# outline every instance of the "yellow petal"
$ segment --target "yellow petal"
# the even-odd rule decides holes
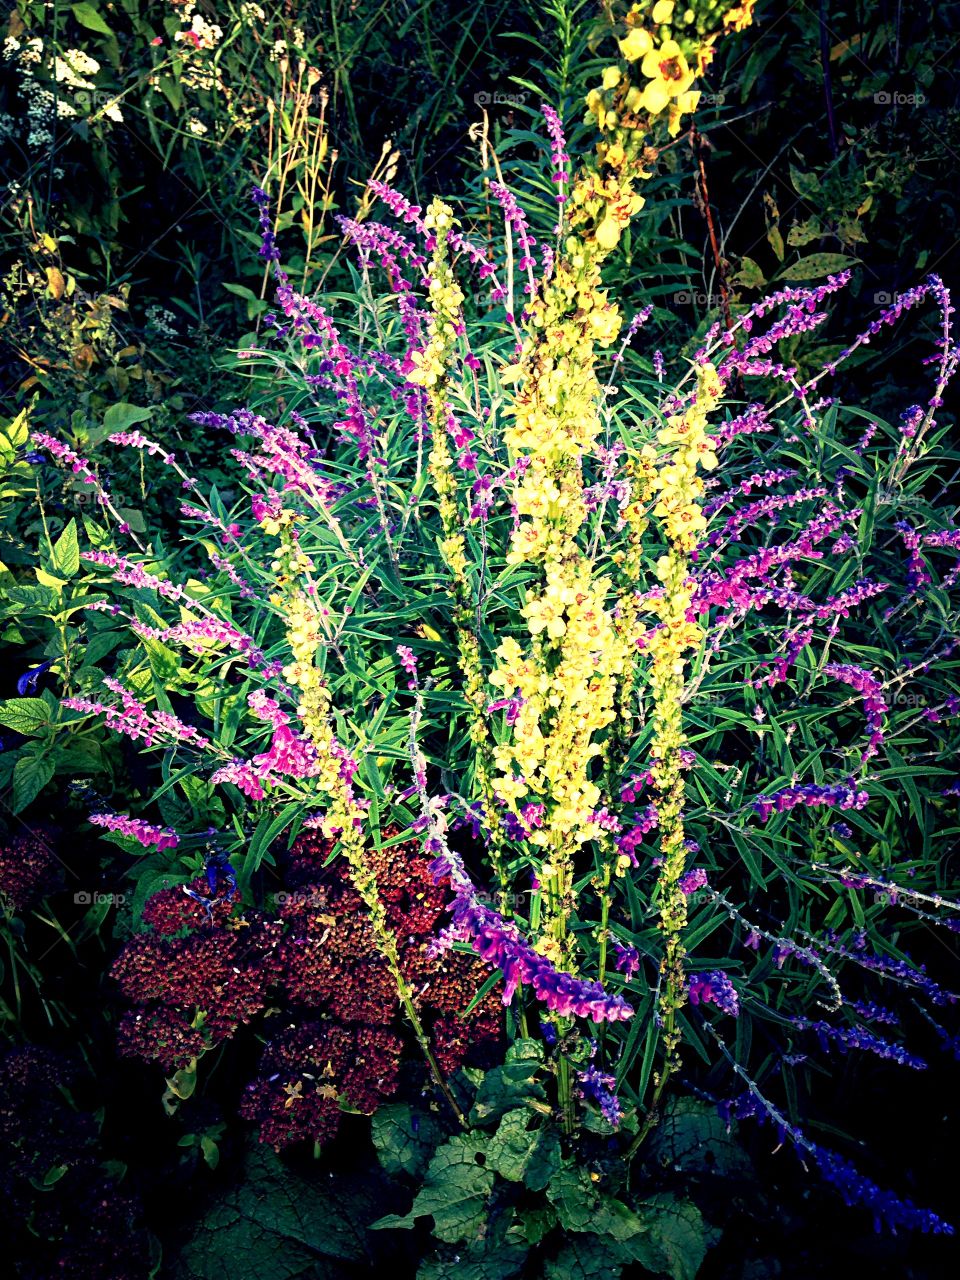
[[[631,63],[649,53],[653,46],[652,36],[644,28],[636,27],[629,31],[626,37],[618,41],[619,46],[622,56]]]
[[[603,73],[602,83],[605,90],[609,90],[615,88],[621,79],[621,73],[619,68],[615,66],[608,66]]]
[[[672,19],[675,6],[674,0],[657,0],[652,13],[652,21],[656,24],[662,24],[669,23]]]
[[[619,224],[615,218],[607,214],[598,226],[596,233],[596,239],[599,246],[604,249],[611,250],[618,244],[621,232]]]
[[[667,88],[662,80],[651,80],[644,90],[642,101],[643,109],[652,115],[657,115],[667,106],[670,96]]]

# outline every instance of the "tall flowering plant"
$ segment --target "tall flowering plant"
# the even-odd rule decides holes
[[[944,567],[960,540],[928,483],[945,390],[958,362],[948,290],[935,276],[902,297],[811,378],[777,357],[780,345],[827,322],[826,303],[849,277],[783,290],[711,329],[684,369],[643,381],[629,362],[645,312],[625,326],[600,273],[637,208],[658,140],[697,107],[694,82],[720,36],[749,22],[751,5],[697,4],[682,13],[661,0],[633,5],[616,27],[617,48],[586,108],[600,135],[596,154],[575,168],[556,111],[543,107],[556,196],[556,225],[540,230],[502,182],[489,187],[505,218],[497,243],[478,243],[441,199],[420,208],[388,185],[371,185],[392,219],[340,220],[360,264],[352,311],[298,293],[280,264],[266,194],[253,192],[277,286],[272,339],[244,356],[282,383],[287,410],[278,424],[251,409],[194,415],[198,430],[222,432],[245,491],[232,507],[136,430],[111,436],[114,446],[159,454],[183,485],[182,514],[208,564],[201,576],[179,582],[159,545],[127,546],[123,527],[99,526],[83,560],[103,595],[89,604],[87,627],[123,616],[139,641],[97,691],[66,698],[66,707],[164,753],[159,817],[178,789],[190,803],[183,829],[98,809],[92,819],[120,838],[180,856],[191,894],[213,839],[217,863],[204,898],[241,905],[268,894],[285,845],[313,827],[339,860],[443,1112],[428,1132],[405,1104],[382,1106],[373,1133],[386,1168],[422,1179],[411,1213],[378,1224],[399,1229],[431,1214],[435,1238],[511,1275],[543,1241],[558,1275],[588,1255],[682,1275],[696,1269],[708,1235],[694,1205],[640,1200],[627,1179],[695,1046],[712,1065],[700,1085],[728,1119],[765,1119],[851,1201],[869,1204],[879,1225],[951,1231],[938,1215],[900,1199],[812,1140],[758,1077],[801,1067],[811,1035],[825,1052],[864,1053],[917,1070],[926,1063],[900,1041],[884,989],[906,989],[934,1037],[955,1045],[940,1019],[957,997],[901,949],[902,916],[956,929],[932,842],[933,816],[956,801],[948,758],[956,712],[954,568]],[[461,1012],[466,1016],[497,986],[508,1016],[505,1060],[491,1071],[443,1069],[383,881],[381,849],[416,833],[450,909],[423,954],[473,953],[490,971]],[[934,393],[892,428],[844,406],[820,384],[905,312],[933,303],[941,325],[929,351]],[[297,1041],[276,1056],[294,1109],[323,1085]],[[691,1254],[677,1271],[676,1222],[684,1221]],[[543,1195],[534,1222],[522,1197]]]

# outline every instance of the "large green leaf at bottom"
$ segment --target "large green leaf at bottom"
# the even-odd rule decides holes
[[[494,1173],[484,1165],[487,1139],[472,1133],[456,1136],[439,1148],[429,1165],[424,1185],[418,1193],[409,1214],[403,1216],[389,1215],[372,1224],[375,1229],[412,1227],[418,1217],[431,1215],[434,1221],[433,1234],[448,1244],[478,1238],[485,1221],[487,1200],[494,1186]]]
[[[338,1173],[335,1178],[318,1171],[316,1177],[305,1177],[289,1170],[271,1150],[257,1146],[246,1155],[242,1180],[223,1194],[197,1223],[173,1270],[174,1280],[346,1280],[375,1265],[368,1225],[383,1208],[384,1185],[377,1168],[359,1173]]]

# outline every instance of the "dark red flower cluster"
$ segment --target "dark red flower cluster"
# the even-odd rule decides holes
[[[340,1102],[368,1114],[396,1091],[403,1042],[398,1032],[384,1027],[344,1023],[330,1019],[291,1024],[272,1037],[262,1058],[259,1077],[247,1087],[240,1114],[258,1124],[261,1141],[273,1145],[277,1150],[303,1140],[324,1144],[337,1133],[341,1112]]]
[[[5,899],[14,911],[23,911],[43,896],[52,892],[61,886],[61,865],[55,853],[52,837],[42,831],[34,831],[0,839],[0,899]]]
[[[284,985],[291,1001],[314,1007],[321,1004],[341,1019],[387,1025],[397,1016],[397,995],[394,981],[377,949],[366,911],[349,878],[342,858],[327,865],[334,846],[316,832],[303,833],[291,851],[287,880],[295,889],[284,895],[280,913],[292,926],[280,949]],[[399,943],[401,969],[413,989],[419,1012],[431,1034],[440,1065],[447,1074],[459,1068],[473,1049],[481,1049],[499,1038],[502,1022],[502,1003],[492,990],[466,1018],[461,1017],[488,975],[490,970],[476,957],[451,951],[432,958],[427,952],[448,906],[449,890],[432,879],[429,860],[414,841],[370,850],[369,859],[390,926]]]
[[[118,1031],[121,1054],[158,1061],[166,1071],[184,1067],[195,1057],[234,1035],[238,1027],[262,1011],[279,974],[277,951],[283,932],[282,924],[256,913],[233,917],[229,903],[216,901],[210,909],[182,889],[163,890],[149,901],[143,915],[154,931],[137,935],[124,946],[110,971],[125,997],[139,1007],[124,1014]],[[186,888],[199,897],[204,896],[205,880],[198,880]]]
[[[206,878],[200,878],[186,886],[182,885],[156,892],[147,900],[142,913],[143,922],[156,933],[163,936],[182,934],[200,928],[205,925],[225,926],[234,912],[235,895],[217,894],[217,889],[211,887]]]
[[[215,895],[205,879],[154,894],[143,911],[150,931],[130,940],[111,970],[124,995],[139,1006],[123,1015],[120,1030],[121,1053],[157,1061],[168,1072],[184,1066],[230,1036],[272,1002],[282,1008],[283,1029],[269,1038],[256,1079],[247,1090],[241,1113],[259,1124],[262,1139],[278,1148],[299,1140],[328,1141],[339,1125],[340,1104],[369,1113],[396,1090],[405,1038],[395,980],[377,948],[368,913],[350,881],[342,858],[329,861],[334,845],[312,831],[302,835],[288,855],[283,890],[275,895],[275,915],[239,909],[237,900]],[[451,952],[432,958],[427,950],[446,908],[447,890],[432,881],[429,862],[413,842],[369,852],[389,922],[398,942],[401,966],[444,1073],[454,1072],[473,1053],[489,1048],[500,1036],[503,1005],[492,991],[466,1016],[462,1016],[489,972],[475,956]]]

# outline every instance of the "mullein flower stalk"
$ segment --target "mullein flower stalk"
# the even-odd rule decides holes
[[[648,632],[644,644],[650,660],[649,683],[652,711],[651,771],[660,839],[660,869],[657,888],[659,919],[664,948],[660,966],[658,1010],[663,1056],[647,1118],[637,1138],[640,1142],[656,1119],[660,1099],[669,1079],[678,1070],[680,1034],[675,1017],[691,991],[685,979],[683,933],[687,923],[687,897],[682,888],[687,852],[684,819],[685,788],[682,753],[686,742],[681,713],[689,654],[700,645],[704,632],[695,620],[692,558],[706,524],[700,505],[705,490],[700,470],[712,470],[717,463],[713,440],[707,434],[707,417],[720,398],[722,386],[713,365],[706,364],[697,369],[697,390],[684,412],[669,416],[657,439],[669,449],[666,457],[659,461],[652,446],[646,446],[652,468],[650,484],[655,500],[653,514],[663,531],[668,550],[656,563],[656,576],[664,590],[648,598],[647,607],[659,624]]]
[[[448,247],[451,233],[456,234],[453,212],[439,199],[433,201],[423,221],[423,229],[433,241],[428,287],[430,310],[425,348],[411,352],[407,381],[425,389],[431,441],[428,470],[436,496],[442,531],[440,551],[448,571],[463,688],[470,715],[470,736],[474,749],[474,770],[484,806],[489,850],[504,907],[509,887],[503,849],[503,829],[493,783],[493,762],[487,718],[487,696],[474,610],[463,521],[457,501],[458,484],[449,445],[448,422],[451,413],[446,396],[463,328],[463,294],[450,266]]]
[[[366,847],[365,812],[352,784],[358,765],[336,738],[331,722],[332,703],[327,683],[315,660],[321,647],[321,625],[316,605],[302,584],[312,565],[299,546],[293,512],[288,520],[277,521],[282,571],[278,576],[279,590],[270,602],[284,611],[286,637],[293,661],[283,670],[284,679],[298,692],[298,716],[315,751],[316,763],[311,771],[318,789],[327,795],[328,803],[320,830],[325,837],[337,839],[348,866],[350,881],[366,907],[378,949],[389,969],[401,1004],[435,1082],[461,1125],[465,1118],[442,1073],[416,1007],[414,989],[402,971],[397,939],[390,925]]]

